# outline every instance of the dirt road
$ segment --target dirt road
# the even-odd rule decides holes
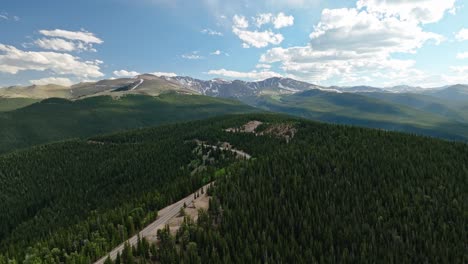
[[[168,221],[179,213],[184,204],[188,205],[192,203],[194,199],[194,192],[192,194],[177,202],[162,209],[158,213],[158,219],[143,229],[139,234],[141,238],[145,237],[145,238],[157,232],[157,230],[164,228]],[[95,262],[95,264],[103,264],[107,257],[110,256],[114,261],[118,253],[121,253],[124,247],[124,242],[115,248],[108,254],[102,258]],[[135,235],[127,240],[131,246],[136,245],[139,236]],[[204,190],[212,183],[210,183],[204,186],[203,185]]]

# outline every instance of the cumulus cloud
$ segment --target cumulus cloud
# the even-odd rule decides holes
[[[282,12],[281,12],[276,15],[276,16],[271,13],[262,13],[253,18],[255,25],[260,28],[264,25],[272,23],[275,29],[278,29],[286,27],[291,26],[294,24],[294,17],[290,15],[286,15]]]
[[[252,31],[244,30],[236,28],[233,28],[233,33],[236,35],[244,42],[243,45],[244,48],[248,48],[252,46],[257,48],[261,48],[266,47],[271,44],[276,45],[280,44],[285,38],[280,34],[276,34],[269,30],[265,31]]]
[[[444,36],[423,30],[421,24],[438,19],[441,15],[432,9],[427,16],[413,16],[397,14],[395,10],[384,7],[389,12],[384,14],[380,11],[374,10],[376,6],[381,6],[383,2],[377,0],[373,1],[360,0],[356,8],[324,9],[320,19],[310,34],[310,45],[286,48],[274,48],[269,50],[260,57],[260,64],[279,63],[282,70],[291,77],[318,83],[330,80],[343,83],[382,81],[403,81],[428,78],[424,73],[413,68],[415,64],[415,60],[391,58],[394,53],[414,53],[425,44],[430,42],[436,44],[444,40]],[[386,1],[391,7],[398,2],[410,2],[414,4],[415,1]],[[418,8],[404,4],[405,7],[416,10]]]
[[[29,82],[35,85],[44,85],[53,84],[65,86],[69,86],[73,85],[73,83],[70,79],[61,77],[47,77],[49,78],[45,78],[34,80],[30,80]]]
[[[260,28],[262,26],[271,22],[273,15],[270,13],[263,13],[258,15],[254,18],[254,19],[256,26]]]
[[[175,73],[171,72],[154,72],[150,73],[150,74],[160,77],[164,76],[167,77],[174,77],[179,76]]]
[[[356,3],[358,9],[366,8],[369,13],[386,16],[393,16],[398,17],[402,20],[411,20],[423,23],[433,23],[441,20],[446,12],[454,9],[456,0],[404,0],[406,1],[398,0],[360,0]]]
[[[0,44],[0,72],[15,74],[21,71],[31,70],[40,71],[44,71],[49,70],[57,74],[66,74],[84,78],[97,78],[105,75],[100,70],[99,64],[94,61],[83,61],[79,58],[66,53],[46,52],[24,51],[8,45]]]
[[[235,15],[234,14],[233,21],[233,27],[240,29],[244,29],[249,27],[249,23],[246,17],[245,16]]]
[[[58,51],[64,51],[68,52],[77,51],[89,51],[96,52],[96,48],[93,48],[93,44],[102,44],[103,41],[90,32],[80,31],[70,31],[58,29],[53,30],[40,30],[39,33],[46,37],[35,40],[34,44],[43,49]]]
[[[206,74],[232,78],[247,79],[258,80],[262,80],[273,77],[281,77],[282,75],[278,73],[266,70],[262,71],[258,71],[254,70],[249,72],[242,72],[223,69],[218,69],[220,70],[211,70]]]
[[[273,24],[276,29],[279,29],[285,27],[292,26],[294,23],[294,17],[292,16],[288,16],[281,12],[278,15],[272,19]]]
[[[60,51],[74,51],[75,47],[74,43],[63,39],[55,38],[48,39],[44,38],[35,41],[34,43],[41,48],[46,49]]]
[[[245,48],[255,47],[256,48],[263,48],[269,45],[277,45],[281,43],[284,39],[283,35],[279,33],[275,33],[270,29],[262,31],[255,30],[255,31],[248,30],[249,24],[247,19],[243,16],[235,15],[233,18],[232,32],[237,36],[243,41],[242,46]],[[275,16],[270,13],[264,13],[260,14],[253,18],[254,24],[259,28],[266,24],[273,23],[274,28],[278,29],[289,26],[293,25],[294,21],[294,16],[287,16],[282,12]]]
[[[59,29],[54,29],[56,30],[40,30],[39,33],[45,36],[52,37],[57,37],[72,40],[80,41],[86,43],[90,43],[101,44],[104,42],[100,38],[96,37],[93,33],[85,31],[71,31]]]
[[[201,33],[213,36],[223,36],[223,33],[207,28],[208,29],[203,29],[201,32]]]
[[[125,78],[130,77],[134,77],[140,75],[140,73],[135,71],[120,70],[116,71],[118,70],[114,71],[113,70],[113,74],[118,77]]]
[[[215,51],[210,53],[210,55],[217,55],[218,56],[222,54],[223,53],[219,50],[217,50]]]
[[[418,24],[410,21],[402,21],[395,17],[379,17],[365,11],[359,11],[353,8],[349,9],[346,8],[342,9],[324,9],[322,12],[321,21],[310,35],[311,39],[311,45],[316,49],[322,50],[327,49],[352,50],[362,52],[383,52],[387,53],[398,52],[413,52],[419,48],[430,39],[439,44],[444,38],[440,35],[429,32],[425,32]]]
[[[81,51],[91,51],[96,52],[96,50],[90,45],[80,42],[74,42],[58,38],[42,38],[34,41],[34,44],[43,49],[59,51],[64,51],[68,52],[80,50]]]
[[[464,41],[468,40],[468,29],[466,28],[464,28],[460,30],[456,35],[457,36],[455,36],[458,41]]]

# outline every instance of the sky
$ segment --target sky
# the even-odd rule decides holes
[[[369,85],[383,87],[402,85],[433,87],[459,83],[468,83],[468,0],[267,0],[40,0],[2,0],[0,7],[0,86],[43,84],[53,83],[63,85],[111,78],[132,77],[141,73],[174,76],[189,76],[205,80],[214,78],[252,80],[260,80],[275,76],[292,78],[320,85],[333,86]]]

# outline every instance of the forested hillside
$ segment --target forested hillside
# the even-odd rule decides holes
[[[465,102],[453,107],[450,103],[444,104],[443,100],[422,95],[377,93],[340,93],[323,91],[315,89],[290,95],[266,96],[243,98],[245,102],[256,107],[273,112],[284,113],[313,120],[332,123],[352,125],[411,133],[454,140],[468,141],[468,120],[462,106],[468,104]]]
[[[156,246],[140,246],[134,249],[126,248],[124,262],[183,263],[360,263],[397,262],[467,263],[468,183],[468,148],[466,144],[371,129],[322,124],[277,115],[255,114],[223,117],[96,137],[53,144],[0,156],[1,249],[0,264],[11,258],[20,262],[53,263],[87,263],[107,254],[111,248],[155,218],[155,211],[189,193],[210,180],[216,179],[215,187],[209,191],[212,196],[208,213],[201,212],[198,222],[187,221],[173,238],[165,229],[160,234],[160,243]],[[215,163],[205,164],[207,148],[198,153],[195,139],[210,144],[226,142],[253,155],[250,161],[237,160],[225,152],[210,152]],[[241,126],[253,120],[263,122],[253,133],[243,131]],[[208,165],[206,170],[192,174],[201,165]]]
[[[464,263],[468,261],[467,241],[468,205],[468,145],[452,143],[400,134],[353,128],[326,126],[307,123],[299,125],[299,133],[291,144],[253,162],[236,167],[216,183],[208,218],[186,227],[192,246],[179,256],[169,249],[168,254],[176,260],[193,258],[194,248],[199,263],[316,263]]]
[[[0,153],[6,152],[17,149],[64,139],[89,137],[94,135],[170,123],[200,119],[227,114],[254,112],[258,110],[232,100],[193,95],[186,95],[174,93],[167,93],[156,97],[140,95],[131,95],[115,98],[108,96],[102,96],[73,101],[55,98],[47,99],[35,104],[13,111],[0,113]],[[4,99],[10,101],[16,99]]]

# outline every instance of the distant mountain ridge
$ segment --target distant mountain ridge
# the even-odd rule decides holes
[[[247,82],[249,81],[235,80],[231,81],[222,79],[202,80],[186,76],[177,76],[173,77],[163,76],[159,77],[151,74],[144,74],[131,78],[107,79],[96,82],[80,83],[68,87],[50,84],[50,85],[15,86],[0,88],[0,97],[15,98],[36,98],[43,99],[53,97],[65,98],[69,99],[93,96],[106,95],[138,94],[155,95],[170,91],[188,94],[196,94],[226,98],[241,98],[266,95],[283,95],[296,93],[314,89],[331,92],[364,93],[405,93],[424,94],[443,99],[460,101],[468,100],[468,85],[459,84],[437,88],[427,89],[403,85],[383,88],[368,86],[359,86],[345,87],[335,86],[327,87],[287,78],[274,77],[259,81]]]
[[[286,78],[275,77],[251,82],[236,80],[231,81],[219,79],[201,80],[185,76],[170,77],[166,76],[161,77],[149,74],[144,74],[131,78],[110,79],[87,83],[81,83],[68,87],[54,85],[0,88],[0,99],[6,107],[0,107],[4,111],[18,109],[20,113],[22,108],[37,101],[53,97],[67,99],[73,102],[102,97],[110,97],[117,99],[138,95],[146,97],[157,97],[167,94],[189,95],[171,98],[184,101],[191,100],[190,108],[197,109],[200,99],[192,100],[197,95],[215,99],[234,99],[257,109],[288,114],[319,121],[409,132],[458,140],[468,141],[468,85],[456,85],[430,89],[424,89],[419,87],[401,86],[382,88],[367,86],[341,87],[326,87]],[[129,109],[127,105],[114,104],[115,111],[125,113]],[[58,111],[57,106],[47,108],[48,112]],[[215,112],[221,113],[220,109],[226,105],[223,101]],[[77,107],[69,111],[75,114],[81,110]],[[179,101],[169,101],[169,105],[178,105]],[[143,126],[152,122],[141,122]],[[142,102],[133,100],[132,104]],[[103,108],[98,103],[97,108]]]

